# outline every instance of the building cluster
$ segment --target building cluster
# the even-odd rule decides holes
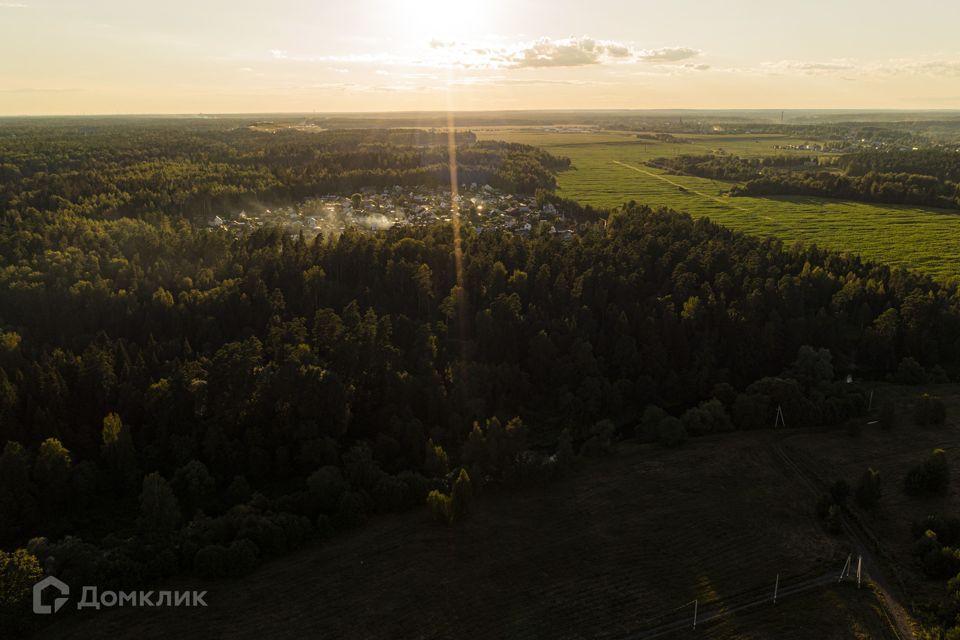
[[[215,216],[208,223],[211,228],[227,228],[239,233],[265,226],[279,226],[292,235],[303,234],[309,238],[318,234],[337,235],[349,227],[374,231],[399,226],[417,225],[422,226],[451,221],[454,211],[458,211],[462,221],[469,222],[481,233],[497,230],[505,230],[524,237],[538,230],[568,240],[575,236],[577,225],[573,220],[569,220],[549,202],[539,206],[534,197],[504,193],[487,185],[472,184],[464,187],[456,195],[447,189],[434,189],[425,187],[405,188],[398,186],[382,190],[367,188],[349,197],[340,195],[325,195],[309,199],[297,204],[271,208],[259,207],[246,209],[233,215]]]

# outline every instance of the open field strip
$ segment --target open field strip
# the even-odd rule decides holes
[[[722,195],[734,184],[691,176],[664,175],[656,169],[628,171],[623,165],[640,168],[654,158],[691,154],[696,155],[723,152],[744,157],[787,154],[818,155],[811,152],[776,149],[780,146],[801,144],[808,141],[772,135],[716,135],[682,136],[691,142],[683,144],[638,139],[635,133],[604,131],[580,133],[543,132],[532,129],[490,128],[477,131],[478,137],[531,144],[571,158],[574,168],[558,176],[559,194],[598,207],[614,207],[631,200],[654,207],[667,207],[699,217],[706,216],[717,223],[754,235],[775,237],[787,243],[799,241],[853,254],[895,266],[914,268],[941,279],[960,276],[960,212],[895,205],[882,205],[817,198],[788,196],[765,198],[742,197],[732,198]]]

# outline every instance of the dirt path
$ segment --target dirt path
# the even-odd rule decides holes
[[[736,205],[730,204],[727,200],[698,191],[685,186],[674,181],[661,174],[657,174],[644,169],[639,168],[620,161],[614,160],[613,163],[632,170],[636,172],[656,178],[691,193],[710,200],[729,208],[748,213],[752,213],[747,209]],[[773,220],[770,216],[760,216],[768,220]]]
[[[883,571],[881,562],[877,558],[869,542],[861,531],[850,523],[849,518],[843,517],[842,524],[844,533],[853,545],[854,556],[859,555],[863,558],[863,571],[884,607],[886,615],[897,636],[902,640],[914,640],[913,625],[912,619],[897,599],[892,595],[893,587]],[[773,448],[775,455],[783,461],[786,468],[797,476],[815,499],[820,497],[826,491],[826,485],[818,475],[807,465],[795,459],[783,446],[774,444]]]
[[[697,620],[697,628],[708,624],[725,618],[733,614],[772,604],[773,594],[769,588],[762,593],[746,593],[699,605]],[[692,627],[693,611],[692,602],[668,616],[671,620],[662,622],[656,626],[629,638],[637,640],[650,640],[670,635]],[[804,579],[791,583],[786,580],[776,596],[778,601],[791,595],[836,585],[838,581],[836,572]]]

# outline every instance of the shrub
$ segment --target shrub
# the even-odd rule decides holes
[[[396,477],[405,484],[405,502],[404,506],[408,508],[421,505],[423,504],[429,492],[432,483],[429,479],[418,473],[413,471],[403,471]]]
[[[831,486],[829,491],[832,502],[841,507],[845,505],[850,493],[850,485],[844,480],[838,478]]]
[[[405,500],[407,491],[407,487],[405,483],[397,477],[389,475],[384,475],[377,483],[373,490],[373,498],[375,509],[379,512],[389,512],[402,510],[405,504]]]
[[[681,419],[687,432],[694,435],[699,434],[730,431],[733,427],[723,403],[716,399],[712,399],[702,403],[698,407],[690,409],[684,413]]]
[[[602,420],[593,425],[590,430],[590,435],[581,447],[580,454],[586,456],[602,456],[608,454],[610,450],[615,429],[614,424],[609,420]]]
[[[647,405],[644,410],[640,422],[635,429],[635,436],[643,442],[656,442],[659,438],[659,424],[668,414],[662,409],[655,405]]]
[[[758,429],[770,427],[773,423],[773,414],[770,410],[770,397],[764,394],[756,393],[742,393],[737,396],[733,409],[734,421],[737,427],[741,429]]]
[[[229,554],[227,548],[221,545],[216,544],[206,546],[200,549],[196,554],[194,561],[194,570],[200,577],[209,578],[215,578],[227,575],[229,564],[228,560]]]
[[[461,468],[452,490],[451,501],[452,516],[454,521],[458,521],[464,518],[469,512],[473,497],[473,489],[469,475],[465,469]]]
[[[234,506],[239,504],[243,504],[250,500],[252,494],[252,490],[249,483],[245,477],[241,475],[236,475],[227,488],[224,495],[224,500],[228,506]]]
[[[957,575],[960,570],[960,552],[950,547],[938,547],[930,550],[923,558],[923,568],[924,572],[928,577],[936,579],[946,579]]]
[[[452,524],[453,520],[452,502],[450,496],[438,490],[432,490],[427,497],[427,505],[431,512],[438,521],[448,525]]]
[[[228,559],[230,563],[230,575],[238,576],[247,574],[254,570],[258,564],[259,550],[255,544],[248,539],[242,538],[233,541],[229,548]]]
[[[310,492],[317,498],[320,508],[325,511],[330,512],[337,508],[341,497],[348,487],[339,468],[335,466],[329,465],[320,468],[307,478],[307,486]]]
[[[938,398],[923,394],[916,402],[914,406],[914,415],[915,423],[919,426],[944,425],[946,418],[946,409],[944,403]]]
[[[908,495],[941,495],[946,493],[950,480],[949,468],[945,453],[942,449],[936,449],[924,462],[910,469],[904,479],[904,489]]]
[[[575,469],[576,463],[576,456],[573,449],[572,442],[572,437],[569,429],[565,428],[561,432],[558,438],[558,442],[556,456],[556,471],[559,476],[565,476],[571,473]]]
[[[686,439],[687,434],[683,423],[675,417],[669,416],[659,422],[658,431],[658,439],[661,444],[668,447],[676,447],[681,445]]]
[[[367,501],[361,492],[348,491],[341,496],[337,507],[336,520],[337,528],[343,530],[358,527],[366,521],[367,517]]]
[[[863,508],[872,510],[877,506],[882,495],[879,472],[872,468],[867,468],[864,473],[857,488],[855,496],[857,503]]]
[[[425,445],[424,472],[428,477],[445,477],[449,471],[449,462],[448,457],[442,446],[434,445],[433,440],[429,439]]]
[[[43,575],[37,557],[22,548],[10,553],[0,550],[0,628],[12,631],[25,628],[31,621],[30,606],[32,587]]]
[[[900,384],[911,385],[916,385],[923,384],[927,378],[926,370],[912,357],[905,357],[900,361],[895,378]]]

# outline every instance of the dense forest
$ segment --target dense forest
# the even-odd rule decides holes
[[[960,152],[935,149],[919,149],[904,151],[868,152],[853,153],[837,157],[834,162],[848,176],[864,176],[870,173],[904,173],[935,177],[943,181],[960,182]]]
[[[206,125],[115,121],[95,123],[61,123],[55,126],[40,126],[29,123],[5,127],[0,134],[0,210],[25,215],[32,211],[68,213],[97,218],[137,217],[159,214],[196,219],[255,202],[287,203],[323,193],[349,194],[364,187],[420,186],[449,187],[448,135],[445,131],[399,130],[336,130],[307,133],[285,128],[269,134],[231,121]],[[569,167],[569,161],[525,145],[487,141],[479,143],[471,132],[456,133],[458,175],[460,182],[486,184],[508,192],[533,193],[539,188],[554,189],[554,172]]]
[[[809,157],[789,155],[769,156],[754,158],[743,158],[736,156],[707,155],[685,155],[656,158],[647,162],[648,166],[665,170],[676,175],[689,175],[717,180],[737,181],[742,182],[757,179],[770,169],[779,169],[818,166],[818,161],[815,156]]]
[[[476,490],[491,490],[566,473],[571,454],[596,452],[621,435],[676,445],[688,435],[772,426],[778,405],[795,425],[834,425],[863,412],[867,403],[858,386],[838,382],[839,378],[910,374],[937,381],[960,375],[960,292],[926,278],[818,249],[747,237],[701,219],[627,203],[567,242],[538,230],[525,239],[507,232],[478,233],[468,224],[460,228],[461,261],[450,224],[305,239],[267,228],[239,236],[193,224],[190,217],[239,197],[283,197],[361,179],[442,181],[446,168],[438,134],[414,132],[255,133],[168,127],[125,129],[126,147],[104,132],[65,131],[3,138],[4,187],[0,231],[0,443],[0,545],[28,577],[45,572],[74,583],[129,588],[184,571],[207,577],[244,573],[262,559],[360,524],[371,515],[423,505],[431,491],[456,490],[468,473]],[[483,181],[512,181],[517,188],[546,187],[565,162],[524,146],[477,142],[464,133],[458,155]],[[13,617],[22,601],[0,611]]]
[[[730,188],[731,196],[756,196],[795,195],[960,209],[960,185],[955,180],[960,171],[960,154],[951,151],[933,150],[913,151],[871,151],[824,158],[785,155],[757,158],[714,155],[684,155],[650,160],[647,165],[680,175],[689,175],[718,180],[743,182]]]
[[[731,196],[798,195],[895,204],[902,204],[956,209],[960,207],[960,184],[933,176],[908,173],[877,173],[872,171],[860,176],[856,176],[824,171],[812,172],[787,172],[766,174],[730,189]]]

